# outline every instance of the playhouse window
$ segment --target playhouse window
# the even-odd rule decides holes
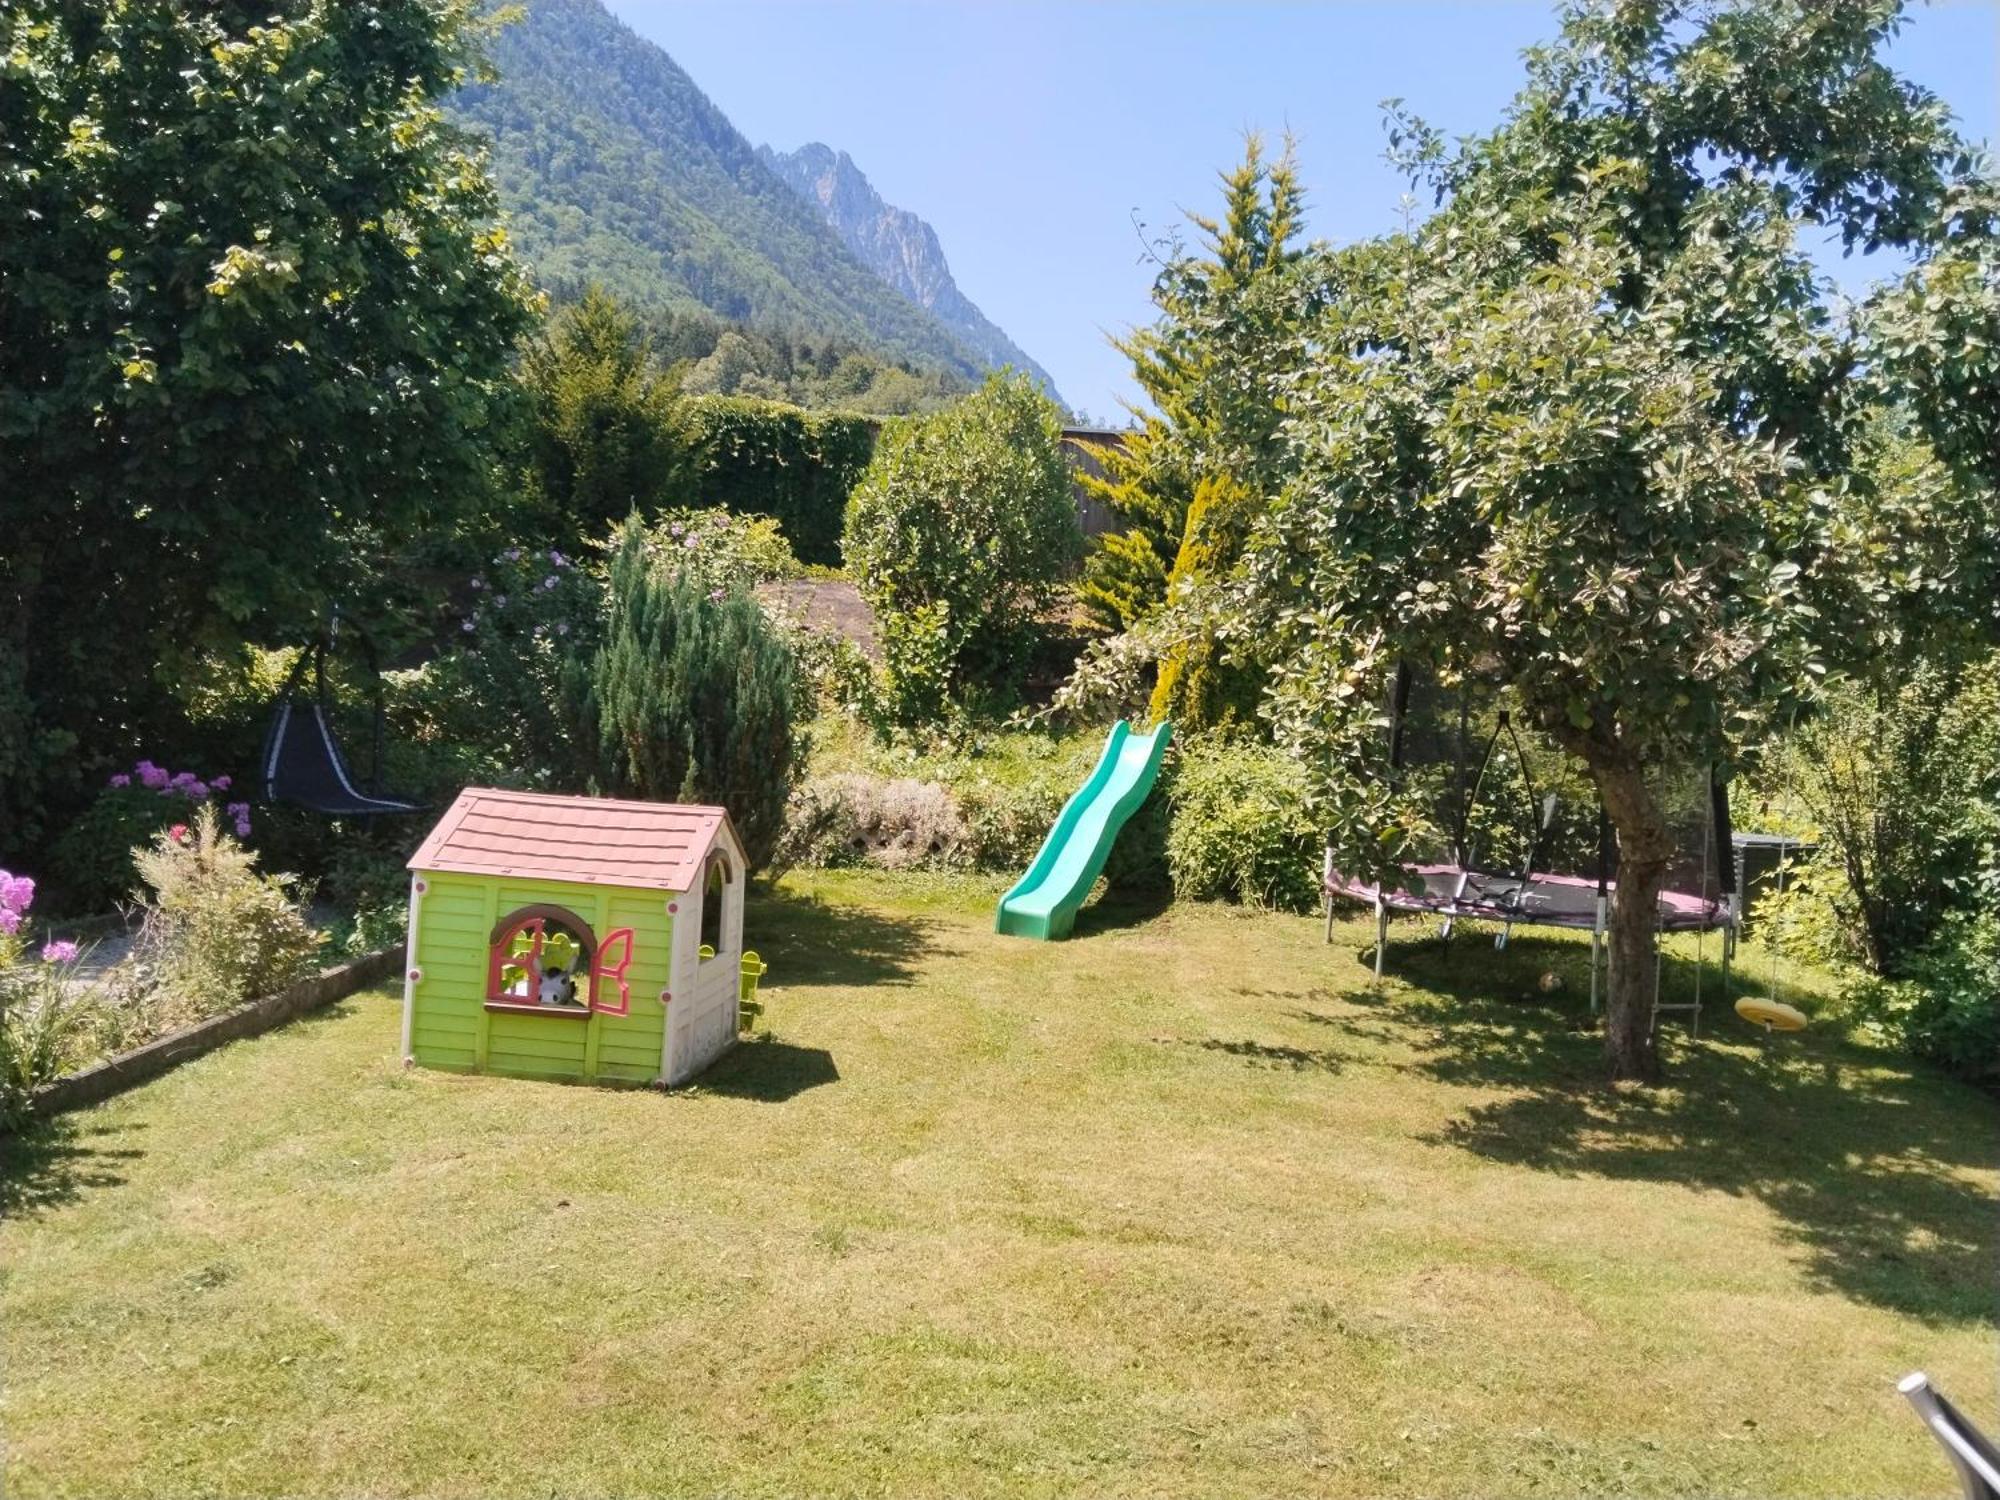
[[[522,908],[501,919],[491,934],[486,1002],[489,1009],[534,1011],[538,1013],[587,1016],[591,1007],[591,987],[598,944],[584,920],[560,907],[539,905]]]
[[[726,859],[718,855],[708,861],[701,914],[700,935],[701,957],[713,957],[722,947],[724,905],[730,880],[730,873]]]

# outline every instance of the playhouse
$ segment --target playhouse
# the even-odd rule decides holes
[[[402,1042],[405,1060],[433,1068],[562,1080],[671,1085],[691,1077],[733,1044],[738,1034],[740,989],[756,962],[744,963],[742,931],[745,860],[741,843],[724,809],[472,788],[462,792],[412,857]]]

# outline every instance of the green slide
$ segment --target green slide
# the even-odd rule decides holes
[[[1147,735],[1134,735],[1128,722],[1121,720],[1113,727],[1100,760],[1088,781],[1069,799],[1027,873],[1001,898],[996,921],[997,932],[1047,940],[1064,938],[1071,933],[1077,912],[1101,872],[1116,836],[1130,815],[1142,805],[1154,784],[1170,734],[1170,725],[1163,721]]]

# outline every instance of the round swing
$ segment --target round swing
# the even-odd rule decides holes
[[[1807,1017],[1798,1009],[1773,999],[1751,996],[1738,999],[1733,1007],[1740,1017],[1754,1025],[1762,1026],[1766,1032],[1795,1032],[1805,1029],[1808,1023]]]

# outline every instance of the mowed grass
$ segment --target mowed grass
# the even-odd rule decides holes
[[[1922,1366],[1981,1419],[1993,1418],[1996,1108],[1986,1097],[1819,1032],[1767,1041],[1719,1012],[1701,1041],[1671,1043],[1672,1087],[1621,1093],[1598,1088],[1579,943],[1520,937],[1505,955],[1469,932],[1447,948],[1399,929],[1384,991],[1367,988],[1366,930],[1213,908],[1087,912],[1077,940],[1045,946],[992,936],[988,885],[851,875],[794,879],[752,905],[750,941],[768,954],[771,1039],[739,1048],[696,1087],[672,1096],[410,1072],[398,1065],[398,1002],[382,992],[205,1060],[7,1149],[4,1315],[8,1495],[147,1495],[1949,1495],[1950,1474],[1892,1384]]]

